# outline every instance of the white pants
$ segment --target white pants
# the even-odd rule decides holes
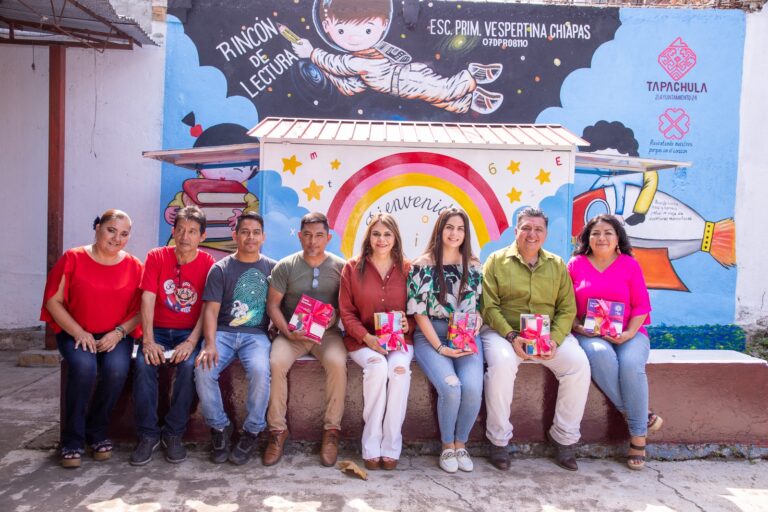
[[[573,445],[580,439],[580,425],[586,404],[590,383],[590,368],[588,359],[575,338],[569,334],[557,349],[553,358],[549,360],[532,359],[532,362],[544,365],[554,373],[559,382],[559,386],[553,425],[549,431],[552,438],[561,445]],[[487,366],[485,377],[485,402],[487,414],[486,425],[486,435],[492,444],[499,446],[506,446],[513,435],[513,427],[510,421],[511,406],[514,392],[514,384],[519,365],[523,360],[516,355],[510,342],[488,327],[482,329],[480,334],[483,344]]]
[[[402,447],[402,428],[407,406],[411,377],[410,365],[413,358],[413,346],[408,346],[408,353],[400,350],[390,352],[386,357],[366,347],[349,353],[351,359],[363,369],[363,393],[364,401],[363,418],[365,423],[362,436],[363,459],[374,459],[382,456],[394,459],[399,459]]]

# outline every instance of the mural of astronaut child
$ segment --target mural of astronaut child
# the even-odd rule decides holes
[[[230,167],[202,169],[198,171],[197,177],[185,180],[182,185],[182,190],[177,192],[164,211],[164,219],[169,225],[173,224],[178,209],[190,205],[197,205],[207,215],[206,240],[200,243],[200,248],[217,258],[222,257],[236,249],[231,233],[239,216],[246,212],[259,212],[259,199],[247,190],[247,183],[258,171],[255,166],[244,165]],[[194,113],[191,112],[181,121],[190,127],[190,134],[196,138],[193,148],[256,142],[254,138],[247,135],[247,129],[237,124],[225,123],[215,125],[205,130],[195,122]],[[173,245],[173,238],[169,238],[169,245]]]
[[[425,64],[412,62],[410,56],[403,50],[384,41],[390,25],[393,9],[391,0],[315,0],[313,10],[314,23],[320,37],[332,47],[343,52],[343,55],[333,54],[312,46],[308,39],[295,39],[292,43],[293,51],[301,58],[308,58],[318,67],[342,94],[349,96],[360,93],[367,89],[407,99],[419,99],[451,112],[465,113],[470,110],[482,114],[489,114],[500,108],[504,95],[483,89],[478,85],[493,83],[500,75],[503,68],[501,63],[488,64],[470,63],[467,68],[450,77],[440,76]],[[286,27],[281,27],[281,32],[290,32]]]

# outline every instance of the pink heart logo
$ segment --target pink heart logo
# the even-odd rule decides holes
[[[669,108],[662,113],[658,119],[659,123],[658,128],[664,138],[672,140],[682,140],[690,130],[690,118],[684,109],[679,109]]]

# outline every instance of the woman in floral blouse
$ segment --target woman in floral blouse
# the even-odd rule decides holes
[[[454,474],[457,470],[472,471],[473,465],[465,446],[480,409],[483,379],[483,364],[482,345],[477,337],[481,322],[479,313],[474,331],[474,343],[469,343],[475,350],[451,348],[447,340],[448,322],[451,313],[475,313],[479,312],[482,277],[479,260],[471,254],[470,224],[466,212],[458,209],[447,209],[439,215],[425,253],[413,262],[409,275],[407,313],[414,316],[417,328],[414,334],[415,358],[438,393],[438,419],[443,449],[439,464],[443,470]]]

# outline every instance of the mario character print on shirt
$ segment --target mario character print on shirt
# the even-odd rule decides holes
[[[163,287],[165,294],[165,305],[171,310],[175,312],[188,314],[198,299],[198,293],[194,286],[188,281],[177,281],[173,279],[168,279],[163,283]]]
[[[252,267],[240,275],[235,286],[233,296],[233,303],[230,315],[232,319],[228,325],[235,327],[244,326],[251,327],[257,327],[261,325],[264,319],[268,282],[266,277],[262,272]]]
[[[292,48],[298,57],[311,60],[343,96],[352,96],[368,89],[406,99],[418,99],[450,112],[461,113],[471,111],[481,114],[492,114],[502,105],[504,97],[501,93],[489,91],[480,86],[494,83],[500,76],[504,66],[500,63],[485,64],[472,62],[465,68],[452,76],[441,76],[425,64],[412,61],[412,57],[404,50],[385,41],[393,15],[392,0],[314,0],[313,17],[315,28],[323,40],[342,55],[313,47],[309,40],[301,38],[284,25],[279,25],[280,33],[291,42]]]

